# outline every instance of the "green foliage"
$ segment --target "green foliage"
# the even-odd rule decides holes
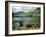
[[[35,9],[32,13],[32,11],[26,12],[24,12],[21,11],[21,12],[18,13],[20,14],[15,17],[29,17],[36,16],[40,16],[40,8]]]
[[[30,23],[32,23],[35,24],[34,28],[26,28],[26,27],[16,27],[15,25],[13,25],[13,30],[17,29],[16,30],[28,30],[28,29],[34,29],[35,28],[36,29],[40,28],[40,8],[35,9],[32,13],[30,10],[29,12],[24,12],[24,13],[21,13],[20,11],[19,15],[15,16],[15,19],[16,17],[19,17],[19,18],[22,17],[23,19],[24,17],[31,17],[32,18],[32,21]],[[13,24],[14,24],[14,22],[16,23],[15,20],[13,20]],[[19,16],[19,15],[21,15]],[[24,15],[24,16],[23,16]],[[37,25],[36,25],[37,24]]]

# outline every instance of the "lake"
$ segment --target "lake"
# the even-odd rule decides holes
[[[40,20],[40,16],[34,16],[32,17],[26,17],[20,18],[22,17],[17,17],[15,18],[14,16],[13,20],[16,21],[29,21],[36,20]]]

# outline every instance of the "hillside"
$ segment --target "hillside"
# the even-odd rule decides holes
[[[13,11],[13,17],[29,17],[36,16],[40,16],[40,8],[38,8],[32,12],[31,11],[27,12],[21,11],[14,13]]]

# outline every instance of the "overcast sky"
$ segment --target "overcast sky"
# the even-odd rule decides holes
[[[20,6],[16,7],[13,7],[12,11],[15,12],[22,11],[26,12],[31,11],[33,11],[37,8],[35,7],[30,7],[24,6],[18,7]]]

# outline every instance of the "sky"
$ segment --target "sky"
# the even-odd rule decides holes
[[[18,6],[14,7],[14,5],[12,11],[15,12],[22,11],[26,12],[30,11],[34,11],[36,8],[37,7],[32,7],[22,6]]]

